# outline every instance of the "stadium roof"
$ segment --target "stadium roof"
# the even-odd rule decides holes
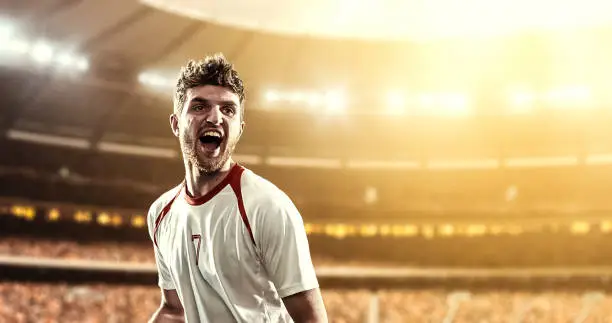
[[[381,95],[389,89],[425,94],[408,103],[423,104],[428,111],[434,111],[436,100],[449,105],[450,112],[463,112],[469,101],[463,93],[482,92],[485,100],[495,101],[494,95],[507,84],[526,84],[544,92],[550,86],[570,86],[569,91],[556,91],[552,97],[567,102],[589,99],[589,92],[568,82],[579,81],[594,92],[607,90],[609,84],[600,82],[612,74],[612,64],[609,59],[612,48],[604,39],[612,39],[612,30],[607,27],[606,2],[590,5],[589,1],[571,2],[581,4],[581,17],[593,22],[598,29],[584,34],[573,34],[543,39],[532,34],[502,38],[472,38],[422,41],[414,32],[420,27],[411,21],[402,37],[389,35],[391,27],[400,25],[401,14],[389,19],[389,28],[371,25],[389,12],[400,10],[402,1],[358,1],[350,12],[346,1],[275,1],[273,10],[246,11],[249,1],[222,1],[212,7],[213,17],[205,17],[200,1],[152,0],[147,4],[134,0],[50,0],[45,2],[13,1],[0,3],[0,41],[7,45],[0,51],[0,131],[16,130],[83,138],[95,144],[103,139],[114,142],[137,143],[160,147],[176,146],[168,130],[171,88],[167,86],[186,60],[221,51],[236,65],[247,86],[250,142],[258,146],[264,134],[283,140],[278,131],[267,128],[278,119],[261,108],[306,111],[328,97],[326,91],[345,93],[351,101],[351,107],[366,113],[383,111],[385,103]],[[299,138],[298,129],[305,129],[320,121],[296,116],[285,131]],[[372,27],[372,34],[365,35],[355,26],[370,7],[374,8],[371,21],[364,25]],[[332,12],[344,12],[344,28],[333,28]],[[387,130],[388,124],[366,120],[364,125]],[[437,19],[444,15],[431,10],[419,9]],[[444,24],[449,25],[467,20],[462,15]],[[361,127],[335,123],[335,128],[357,129]],[[485,6],[489,19],[495,16],[494,8]],[[341,95],[330,101],[344,105],[345,98]],[[447,1],[437,0],[434,6],[443,7]],[[328,12],[317,22],[317,12]],[[278,93],[290,93],[284,102]],[[471,7],[485,2],[472,0]],[[271,0],[260,4],[272,8]],[[408,1],[408,6],[415,6],[417,1]],[[306,18],[297,22],[298,13]],[[399,124],[394,129],[410,128]],[[176,11],[177,4],[186,9]],[[282,101],[276,106],[269,101]],[[320,135],[321,142],[329,139]]]

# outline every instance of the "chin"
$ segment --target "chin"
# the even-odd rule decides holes
[[[222,165],[222,164],[219,160],[215,159],[216,160],[210,160],[212,159],[208,158],[204,160],[199,159],[196,165],[199,170],[203,173],[209,175],[207,174],[212,174],[217,172],[221,169]]]
[[[228,160],[227,156],[222,155],[217,157],[199,156],[197,158],[197,168],[205,174],[212,174],[217,172],[221,170],[227,161]]]

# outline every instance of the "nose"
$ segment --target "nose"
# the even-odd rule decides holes
[[[219,106],[216,105],[209,109],[209,113],[206,116],[206,122],[213,125],[217,125],[221,124],[222,118],[221,112]]]

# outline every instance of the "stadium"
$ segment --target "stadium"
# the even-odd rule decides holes
[[[612,208],[612,5],[603,1],[371,1],[226,1],[209,3],[181,0],[53,0],[0,2],[0,312],[0,322],[146,322],[161,303],[152,245],[145,216],[154,199],[184,179],[181,151],[169,128],[173,89],[180,68],[187,60],[221,52],[235,65],[246,85],[246,128],[234,155],[237,162],[267,179],[287,193],[302,214],[330,323],[442,322],[446,323],[543,322],[612,322]]]

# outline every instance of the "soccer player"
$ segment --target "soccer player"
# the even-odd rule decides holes
[[[174,110],[170,117],[170,125],[173,133],[179,140],[185,168],[185,179],[181,184],[160,196],[151,206],[148,215],[148,228],[153,243],[162,297],[161,305],[149,322],[221,323],[226,322],[327,322],[327,316],[312,262],[307,239],[301,215],[287,195],[273,184],[232,160],[232,153],[244,130],[244,89],[242,81],[232,65],[221,55],[213,55],[199,61],[190,61],[181,71],[174,94]]]

